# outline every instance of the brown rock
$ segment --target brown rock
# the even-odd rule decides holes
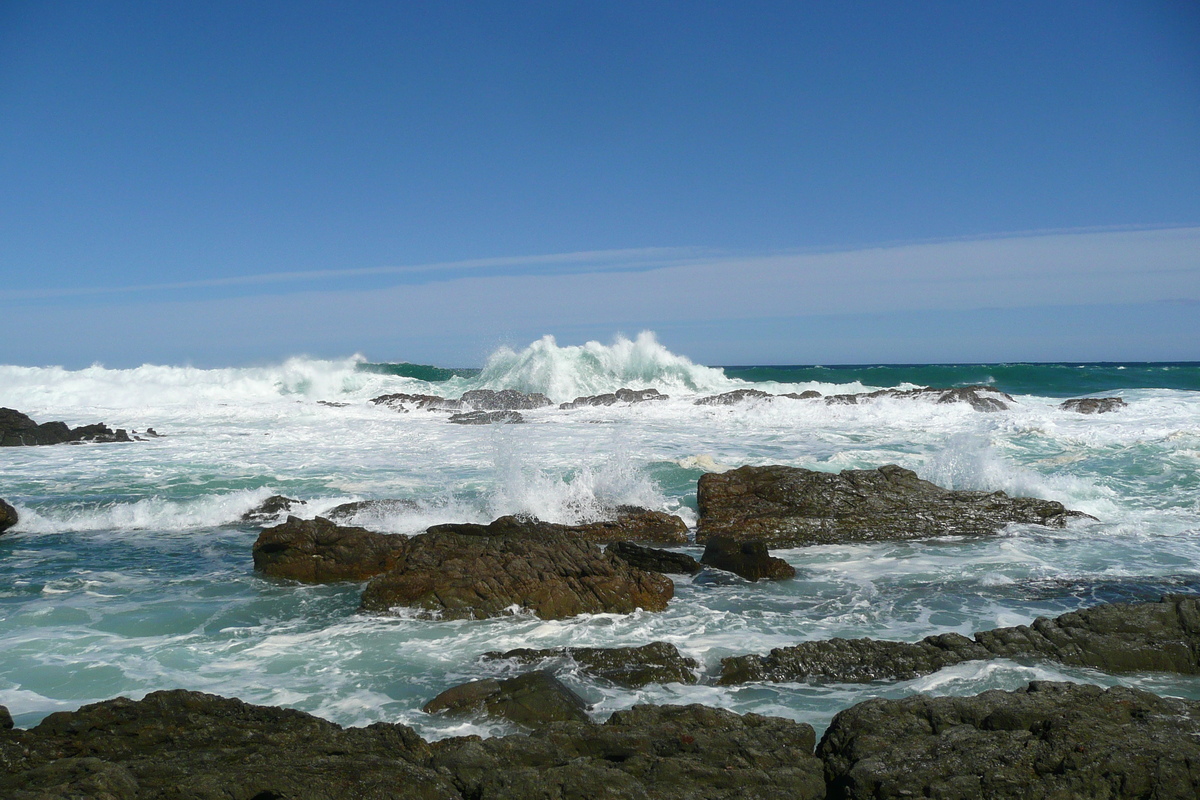
[[[640,546],[631,542],[614,542],[607,547],[605,551],[615,555],[630,564],[640,569],[667,574],[682,574],[695,575],[703,569],[702,565],[692,557],[684,553]]]
[[[760,579],[777,580],[793,578],[796,570],[783,559],[770,556],[766,545],[760,541],[735,539],[727,536],[715,536],[709,538],[703,555],[700,561],[704,565],[732,572],[753,582]]]
[[[548,672],[538,671],[503,680],[486,679],[457,686],[443,692],[426,704],[422,710],[428,713],[483,713],[487,716],[504,718],[527,727],[536,727],[552,722],[587,721],[587,704],[573,691]]]
[[[290,516],[285,523],[263,530],[254,545],[253,554],[255,569],[271,577],[284,578],[310,583],[324,583],[342,581],[362,581],[385,572],[394,566],[407,547],[408,539],[400,535],[386,535],[355,527],[342,527],[321,516],[309,521]]]

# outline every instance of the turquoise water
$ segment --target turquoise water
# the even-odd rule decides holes
[[[947,630],[969,633],[1107,601],[1155,599],[1165,592],[1200,592],[1200,364],[1012,365],[712,368],[696,365],[647,337],[570,349],[545,338],[521,351],[499,351],[480,371],[298,359],[271,367],[212,370],[165,366],[71,371],[0,366],[0,405],[76,425],[94,422],[167,434],[144,443],[0,449],[0,496],[18,506],[23,522],[0,539],[0,700],[24,727],[52,712],[111,697],[179,686],[300,708],[348,725],[387,719],[413,725],[426,737],[505,730],[504,726],[431,717],[418,710],[427,699],[455,683],[504,671],[505,665],[478,661],[484,651],[522,646],[625,645],[666,639],[714,673],[721,657],[830,636],[870,636],[908,640]],[[626,502],[678,513],[694,525],[696,480],[705,472],[745,464],[779,463],[833,471],[897,463],[943,485],[1051,498],[1098,517],[1058,530],[1016,525],[997,537],[779,550],[797,569],[797,579],[763,586],[718,573],[676,579],[676,596],[667,611],[550,622],[528,617],[448,622],[357,615],[359,585],[308,587],[264,579],[252,571],[250,549],[259,527],[238,521],[245,511],[275,492],[303,499],[307,517],[352,499],[414,500],[415,507],[360,522],[378,530],[411,534],[439,522],[480,521],[516,511],[568,523],[594,518],[605,507]],[[1000,661],[962,665],[915,681],[873,685],[655,686],[633,692],[569,673],[565,679],[593,704],[596,718],[638,702],[695,702],[796,718],[822,728],[834,712],[863,699],[922,691],[965,695],[1045,677],[1133,685],[1168,694],[1200,698],[1199,679],[1149,674],[1116,677],[1049,664]],[[528,412],[523,426],[457,427],[435,412],[398,413],[367,402],[389,391],[456,395],[470,388],[520,388],[562,401],[623,387],[655,387],[672,396],[667,402],[562,411],[554,407]],[[984,415],[965,406],[890,400],[855,407],[779,399],[726,407],[695,406],[697,396],[753,385],[775,392],[810,389],[831,393],[910,385],[964,385],[983,382],[1015,395],[1010,411]],[[1116,413],[1088,417],[1058,408],[1063,396],[1119,394],[1129,405]]]

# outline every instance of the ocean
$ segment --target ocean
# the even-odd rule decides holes
[[[93,701],[179,687],[298,708],[347,726],[382,720],[412,725],[425,738],[509,732],[506,723],[426,715],[420,706],[449,686],[515,668],[478,659],[486,651],[525,647],[638,645],[662,639],[699,661],[705,679],[716,673],[721,657],[836,636],[914,641],[929,634],[1016,625],[1102,602],[1156,599],[1165,593],[1200,593],[1200,363],[708,367],[696,364],[645,335],[607,345],[560,346],[549,336],[520,351],[499,349],[482,369],[298,357],[274,366],[216,369],[148,365],[133,369],[0,367],[0,406],[19,409],[41,422],[95,423],[164,435],[144,442],[0,448],[0,497],[17,506],[22,522],[0,538],[0,699],[20,727]],[[304,499],[303,517],[361,498],[410,500],[363,523],[378,531],[414,534],[442,522],[484,522],[515,512],[563,523],[587,522],[618,503],[677,513],[695,526],[697,480],[703,473],[748,464],[782,464],[828,471],[877,467],[897,463],[942,486],[1050,498],[1095,517],[1057,529],[1015,524],[997,536],[776,550],[798,570],[795,580],[758,584],[713,571],[675,578],[676,594],[667,611],[545,621],[526,614],[480,621],[441,621],[356,614],[361,585],[304,586],[263,578],[252,571],[251,548],[260,528],[239,518],[271,494]],[[968,662],[916,680],[871,684],[655,685],[632,691],[568,672],[560,676],[592,705],[596,720],[637,703],[698,703],[807,721],[821,732],[836,711],[868,698],[912,694],[966,695],[1046,679],[1135,686],[1166,695],[1200,699],[1200,678],[1157,674],[1115,675],[1047,663]],[[543,392],[557,403],[621,388],[656,388],[671,397],[665,402],[523,412],[527,425],[459,426],[437,411],[401,413],[368,400],[393,391],[455,397],[475,387]],[[898,398],[851,406],[777,398],[726,406],[696,406],[696,398],[740,388],[829,394],[982,383],[1014,396],[1010,410],[983,414],[968,406]],[[1117,412],[1088,416],[1059,408],[1063,397],[1121,396],[1128,405]]]

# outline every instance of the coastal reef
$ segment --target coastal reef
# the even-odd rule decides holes
[[[71,428],[64,422],[56,421],[39,424],[23,413],[12,408],[0,408],[0,446],[30,446],[88,442],[107,443],[132,441],[126,429],[111,430],[107,425],[101,423]]]

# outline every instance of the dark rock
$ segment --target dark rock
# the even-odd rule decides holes
[[[380,534],[356,527],[343,527],[321,517],[309,521],[290,516],[284,524],[264,529],[253,546],[253,557],[255,569],[271,577],[290,579],[310,583],[324,583],[342,581],[363,581],[385,572],[394,567],[405,551],[409,540],[405,536]]]
[[[1031,624],[976,633],[973,640],[953,632],[929,637],[914,644],[866,639],[813,641],[772,650],[768,656],[748,655],[722,659],[721,684],[733,684],[763,680],[781,682],[808,680],[843,682],[867,682],[877,680],[908,680],[963,661],[999,658],[1054,661],[1071,666],[1093,668],[1115,673],[1164,672],[1200,675],[1200,596],[1168,595],[1158,602],[1106,604],[1064,614],[1054,619],[1039,618]]]
[[[296,505],[307,505],[306,501],[290,498],[280,495],[275,495],[269,497],[256,507],[246,512],[240,519],[245,522],[258,522],[273,521],[282,514],[291,511]]]
[[[26,415],[13,409],[0,408],[0,446],[27,446],[87,442],[101,443],[128,442],[132,441],[125,429],[113,430],[101,423],[74,428],[70,428],[63,422],[48,422],[39,425]]]
[[[614,542],[607,547],[606,552],[612,553],[633,566],[643,570],[671,574],[685,574],[694,575],[701,571],[703,567],[697,560],[687,554],[641,546],[630,542]]]
[[[249,800],[523,800],[603,797],[612,800],[771,800],[781,797],[809,800],[825,797],[821,762],[813,756],[813,728],[790,720],[695,706],[639,706],[615,713],[603,726],[584,721],[551,722],[524,736],[450,738],[429,745],[403,725],[384,723],[347,729],[298,711],[263,707],[195,692],[155,692],[138,702],[122,698],[52,715],[31,731],[0,731],[0,796],[14,800],[174,798]]]
[[[638,647],[596,648],[573,647],[542,649],[520,648],[501,653],[497,651],[484,653],[483,658],[489,660],[508,660],[526,664],[532,664],[553,660],[568,660],[574,663],[582,673],[630,688],[639,688],[651,683],[696,683],[698,664],[694,659],[681,656],[675,645],[663,642],[654,642]]]
[[[0,535],[18,523],[19,517],[15,508],[2,499],[0,499]]]
[[[1007,410],[1008,404],[1015,401],[1008,394],[987,386],[974,385],[965,387],[943,388],[927,387],[907,390],[885,389],[867,393],[834,395],[826,398],[826,404],[857,404],[882,398],[891,399],[907,399],[931,401],[940,404],[965,402],[971,405],[974,410],[985,412],[993,412]]]
[[[423,800],[462,800],[450,777],[429,769],[430,746],[406,726],[383,723],[349,730],[299,711],[248,705],[238,700],[179,690],[152,693],[137,702],[122,698],[85,706],[77,711],[53,713],[33,730],[0,732],[0,796],[14,800],[42,798],[105,798],[109,800],[160,797],[326,800],[333,798],[419,798]]]
[[[14,721],[7,707],[0,705],[0,730],[8,730],[14,728]]]
[[[446,712],[455,713],[482,712],[490,717],[500,717],[527,727],[536,727],[552,722],[587,721],[587,704],[574,692],[549,673],[538,671],[503,680],[486,679],[454,687],[440,694],[424,706],[423,710],[430,713]]]
[[[465,392],[460,399],[461,404],[478,411],[521,410],[531,410],[554,404],[544,394],[538,393],[525,394],[516,390],[508,389],[497,391],[481,389]]]
[[[682,544],[687,542],[687,526],[680,517],[662,512],[630,506],[621,506],[615,509],[616,519],[563,527],[566,531],[600,544],[635,541],[668,544]]]
[[[317,404],[328,407],[333,408],[341,408],[348,407],[348,403],[335,402],[329,401],[321,400],[316,402]]]
[[[359,517],[372,519],[377,521],[385,517],[399,515],[420,510],[419,504],[411,500],[383,499],[385,500],[373,500],[357,501],[339,505],[324,513],[326,518],[338,523],[343,523],[352,521]]]
[[[527,609],[544,619],[559,619],[586,613],[629,613],[640,607],[649,611],[662,611],[673,594],[673,583],[663,575],[639,570],[578,536],[562,532],[561,526],[504,516],[489,525],[460,524],[434,526],[411,539],[392,570],[371,580],[364,592],[360,610],[382,614],[401,606],[415,608],[420,615],[447,618],[485,618],[509,613],[513,607]]]
[[[154,428],[151,427],[146,429],[145,435],[154,438],[162,438],[165,436],[163,434],[159,434]]]
[[[1105,413],[1119,411],[1127,405],[1122,397],[1103,397],[1101,398],[1087,398],[1069,399],[1060,404],[1060,408],[1085,414]]]
[[[820,392],[813,390],[807,390],[800,393],[785,393],[776,396],[780,397],[800,400],[817,399],[823,397]]]
[[[524,419],[518,411],[473,411],[475,412],[459,413],[453,414],[449,419],[450,423],[470,425],[509,424],[524,423]]]
[[[846,470],[836,474],[783,466],[743,467],[723,473],[710,473],[699,477],[697,497],[700,515],[696,541],[703,542],[717,534],[742,539],[757,539],[772,547],[864,541],[901,540],[948,535],[977,535],[997,533],[1008,523],[1032,523],[1063,528],[1068,518],[1088,516],[1065,508],[1060,503],[1030,498],[1012,498],[1003,492],[951,491],[919,478],[914,472],[892,464],[871,470]]]
[[[727,536],[715,536],[709,538],[700,562],[704,565],[735,573],[753,582],[760,579],[779,580],[795,577],[795,569],[784,560],[770,556],[766,545],[760,541],[735,539]]]
[[[826,796],[821,764],[812,754],[814,736],[810,726],[788,720],[690,705],[686,706],[640,706],[614,713],[603,726],[579,722],[550,724],[526,736],[434,742],[431,765],[452,775],[464,798],[487,798],[491,800],[530,800],[534,798],[611,798],[615,800],[714,800],[814,800]]]
[[[922,797],[1012,800],[1064,798],[1194,798],[1200,795],[1200,703],[1159,697],[1137,689],[1041,682],[1013,692],[994,690],[972,697],[931,697],[920,695],[897,700],[870,699],[836,715],[817,749],[824,762],[830,797],[851,800]]]
[[[383,405],[398,411],[407,412],[412,409],[435,411],[461,411],[462,403],[457,400],[451,400],[439,396],[418,394],[394,393],[373,398],[369,401],[378,405]]]
[[[825,401],[826,405],[857,405],[861,395],[855,394],[838,394],[825,397]]]
[[[695,405],[715,406],[724,405],[732,405],[749,400],[756,400],[774,397],[771,393],[755,389],[739,389],[717,395],[701,398],[695,401]]]
[[[572,409],[591,406],[611,406],[619,402],[633,404],[650,401],[668,400],[669,396],[661,393],[655,389],[651,388],[636,390],[621,388],[614,393],[610,393],[593,396],[578,397],[573,401],[560,404],[559,409]]]

